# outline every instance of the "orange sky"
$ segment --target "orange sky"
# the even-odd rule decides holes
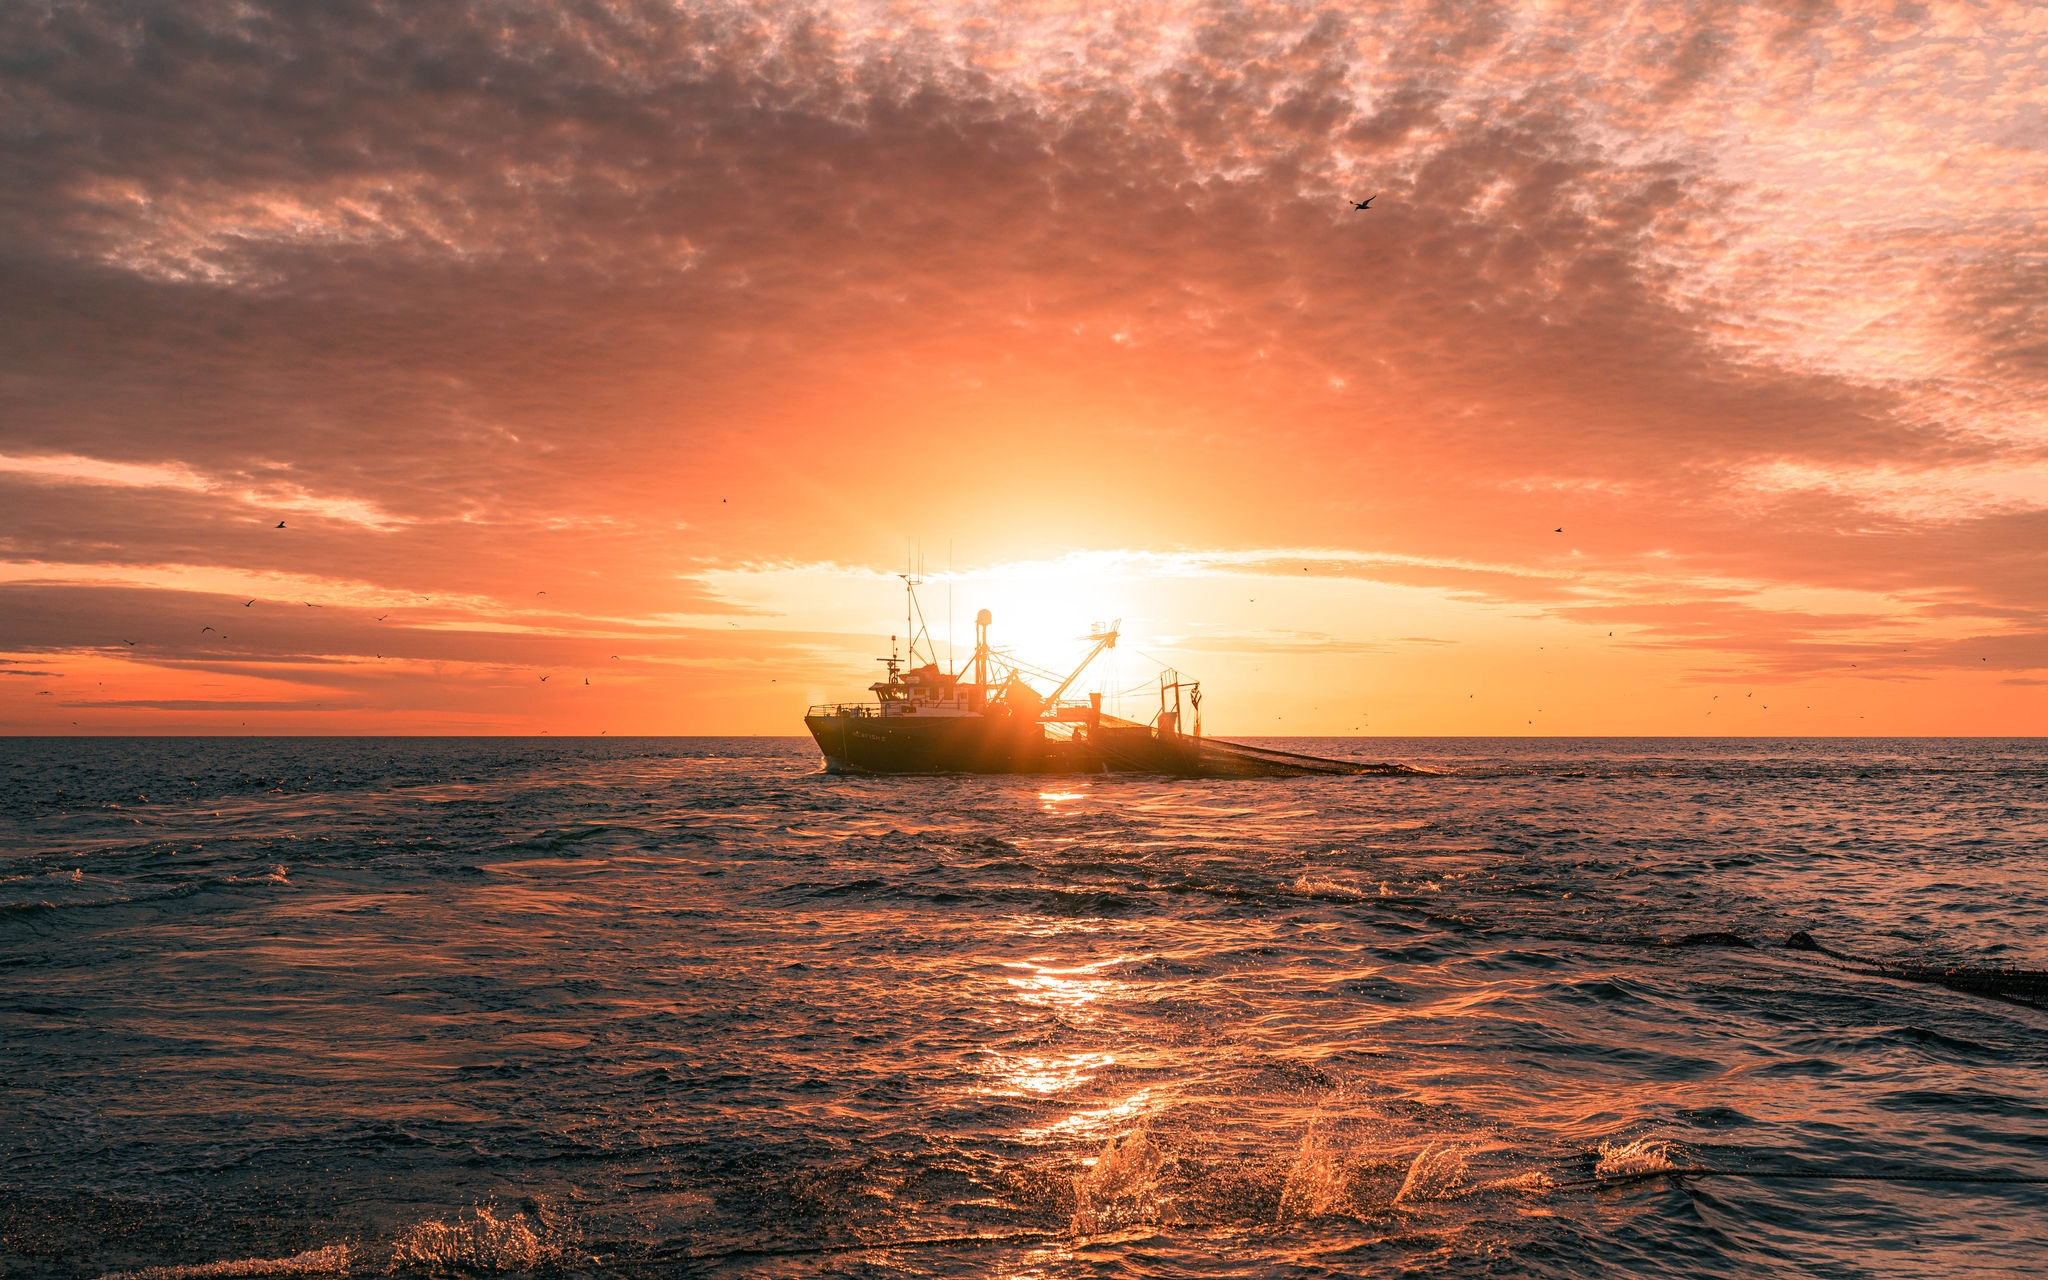
[[[859,696],[899,623],[905,543],[922,542],[928,617],[992,608],[997,642],[1061,666],[1093,622],[1124,618],[1127,639],[1096,688],[1137,687],[1168,663],[1204,679],[1208,729],[1225,733],[2040,733],[2048,717],[2048,254],[2048,17],[2025,5],[1393,4],[452,6],[423,9],[151,1],[0,9],[0,659],[0,732],[799,733],[806,703]]]

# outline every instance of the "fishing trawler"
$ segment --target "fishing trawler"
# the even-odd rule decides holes
[[[942,669],[927,634],[924,654],[918,646],[916,579],[906,575],[908,656],[896,653],[894,636],[884,679],[869,685],[875,701],[811,706],[804,720],[823,754],[827,772],[872,774],[1130,772],[1202,777],[1406,774],[1425,772],[1404,765],[1336,760],[1204,737],[1201,729],[1201,685],[1169,670],[1159,677],[1159,711],[1148,724],[1104,713],[1100,692],[1075,701],[1065,697],[1094,662],[1117,644],[1120,623],[1093,629],[1091,649],[1066,677],[1040,671],[989,645],[992,614],[985,608],[975,618],[975,645],[969,665],[963,670]],[[1058,681],[1042,695],[1026,675]]]

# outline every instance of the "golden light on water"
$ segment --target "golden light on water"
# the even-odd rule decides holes
[[[1154,1088],[1145,1087],[1107,1106],[1078,1110],[1052,1124],[1027,1128],[1018,1134],[1026,1142],[1042,1142],[1050,1140],[1099,1139],[1131,1128],[1156,1109]]]
[[[1082,1052],[1063,1055],[996,1056],[991,1071],[995,1087],[988,1091],[993,1096],[1050,1095],[1077,1088],[1093,1081],[1095,1072],[1115,1064],[1115,1055],[1103,1052]]]
[[[1004,967],[1025,971],[1023,975],[1010,977],[1007,981],[1016,992],[1018,1001],[1028,1005],[1067,1009],[1081,1009],[1094,1003],[1125,984],[1094,976],[1099,970],[1125,962],[1129,957],[1117,956],[1112,958],[1072,968],[1056,968],[1037,960],[1010,963]]]

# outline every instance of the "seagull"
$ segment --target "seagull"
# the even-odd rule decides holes
[[[619,660],[619,655],[614,654],[610,656],[612,660]]]
[[[256,600],[252,599],[246,602],[243,607],[247,608],[253,606]]]
[[[388,612],[386,615],[382,615],[378,616],[376,620],[380,622],[384,621],[388,616]]]
[[[286,528],[286,523],[282,520],[274,527],[280,529]]]
[[[211,631],[216,630],[210,626],[202,627],[202,634]]]
[[[539,678],[541,682],[546,682],[550,677],[545,675]]]
[[[537,595],[544,595],[548,593],[544,590],[534,592]]]
[[[1553,531],[1560,534],[1564,531],[1561,527],[1559,527]]]
[[[1368,209],[1373,200],[1379,198],[1378,193],[1373,197],[1368,197],[1363,201],[1355,202],[1351,202],[1353,208],[1357,211],[1363,211]]]
[[[136,642],[129,640],[124,639],[123,643],[131,647],[135,646]]]

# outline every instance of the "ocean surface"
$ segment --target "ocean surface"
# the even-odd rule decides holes
[[[1097,776],[871,779],[825,776],[809,740],[785,739],[0,739],[0,1275],[25,1277],[514,1272],[664,1276],[2016,1275],[2048,1273],[2048,1185],[1932,1179],[2048,1176],[2048,1013],[1779,946],[1796,929],[1842,954],[1908,964],[2048,967],[2048,741],[1269,739],[1295,750],[1415,763],[1434,776],[1200,782]]]

